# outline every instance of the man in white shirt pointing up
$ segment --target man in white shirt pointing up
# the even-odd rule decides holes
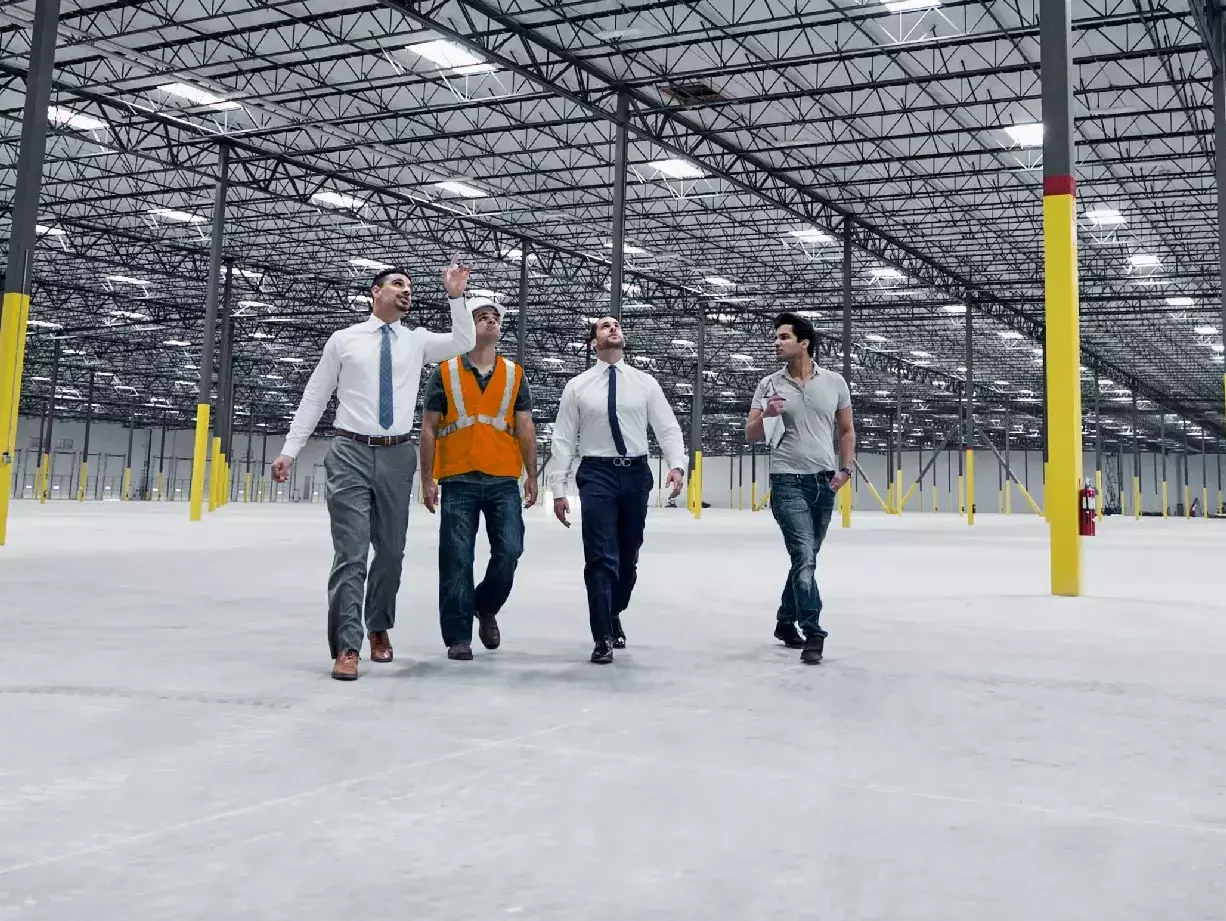
[[[388,632],[395,624],[395,603],[400,584],[412,486],[418,458],[410,438],[423,363],[444,361],[474,348],[475,325],[464,296],[470,270],[454,258],[442,274],[451,312],[452,332],[440,334],[400,323],[412,306],[412,281],[403,269],[383,270],[371,282],[372,315],[365,321],[332,334],[305,389],[282,451],[271,467],[274,480],[285,482],[294,459],[313,432],[334,391],[337,397],[333,440],[325,460],[326,492],[335,559],[328,582],[328,642],[334,663],[332,678],[356,680],[363,639],[363,613],[373,662],[391,662],[393,655]],[[372,544],[375,555],[367,572],[367,560]]]
[[[571,465],[576,456],[582,457],[575,478],[579,493],[585,562],[584,574],[594,648],[590,661],[602,665],[613,661],[613,648],[624,648],[626,640],[620,617],[627,607],[636,581],[638,553],[642,544],[647,507],[653,481],[648,460],[648,424],[653,429],[670,469],[665,483],[672,487],[672,498],[680,494],[688,460],[681,431],[671,407],[656,379],[624,363],[625,340],[618,319],[609,316],[599,319],[592,330],[597,361],[593,366],[567,383],[563,391],[553,432],[552,459],[557,465],[551,479],[556,517],[567,527],[570,508],[566,495]]]

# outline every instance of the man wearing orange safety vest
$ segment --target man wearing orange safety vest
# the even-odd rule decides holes
[[[421,491],[426,508],[434,514],[442,490],[439,554],[440,583],[439,592],[441,634],[451,660],[472,660],[472,618],[477,617],[479,638],[488,650],[500,646],[500,632],[496,617],[510,594],[524,536],[519,477],[525,475],[522,508],[534,506],[538,496],[536,439],[530,391],[521,367],[496,353],[504,310],[489,298],[469,299],[476,327],[476,347],[466,355],[443,362],[433,372],[426,386],[420,448]],[[475,540],[481,514],[485,517],[491,555],[483,581],[474,587]]]

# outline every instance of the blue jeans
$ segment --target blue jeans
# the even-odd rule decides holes
[[[822,602],[815,575],[817,556],[829,526],[835,502],[835,494],[829,484],[831,473],[805,475],[775,474],[770,476],[771,504],[772,513],[780,528],[791,563],[777,615],[778,622],[796,623],[807,637],[826,636],[827,632],[820,626]]]
[[[441,515],[439,545],[439,585],[440,627],[444,644],[450,646],[459,643],[471,644],[474,614],[493,615],[500,611],[510,594],[518,561],[523,552],[524,530],[520,489],[517,480],[499,477],[482,482],[441,482]],[[490,558],[483,581],[474,587],[475,541],[481,515],[485,516],[486,532],[490,547]]]
[[[653,483],[650,467],[643,458],[621,466],[609,459],[586,458],[581,461],[575,479],[581,504],[581,524],[585,561],[584,576],[588,600],[590,627],[594,643],[613,638],[613,619],[626,610],[637,580],[637,561],[643,541],[648,502]]]

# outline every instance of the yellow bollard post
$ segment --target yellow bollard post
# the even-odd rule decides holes
[[[244,474],[244,483],[242,496],[242,500],[245,504],[251,502],[251,494],[252,476],[249,471]]]
[[[86,494],[86,485],[88,477],[88,462],[83,460],[81,464],[78,491],[78,502],[84,502]]]
[[[699,451],[695,453],[695,462],[694,473],[691,479],[694,489],[694,504],[692,510],[695,519],[700,519],[702,512],[702,477],[703,465],[702,452]]]
[[[160,501],[164,499],[164,476],[163,472],[159,471],[156,482],[156,498]]]
[[[207,450],[210,407],[208,403],[198,403],[189,502],[189,520],[198,522],[202,519],[206,473],[206,454]]]
[[[1139,476],[1134,476],[1133,489],[1133,495],[1134,517],[1136,520],[1140,520],[1142,516],[1142,500],[1140,482]]]
[[[121,496],[121,501],[129,501],[131,496],[131,468],[125,468],[123,472]]]
[[[967,524],[973,526],[975,511],[974,449],[967,447],[966,452],[966,502]]]
[[[852,519],[851,492],[851,485],[848,481],[840,490],[838,494],[841,518],[841,526],[844,528],[850,528]]]
[[[220,438],[215,436],[212,443],[212,448],[210,470],[209,507],[210,513],[216,510],[218,502],[219,488],[221,477],[221,467]]]
[[[1161,493],[1162,499],[1162,516],[1165,520],[1168,516],[1168,504],[1169,500],[1168,493],[1168,483],[1164,480],[1162,483]]]
[[[1184,495],[1185,517],[1191,519],[1190,493],[1190,487],[1186,482],[1184,485]]]
[[[1012,510],[1012,501],[1013,484],[1011,479],[1007,479],[1006,481],[1004,493],[1004,507],[1006,517],[1011,516]]]
[[[50,490],[50,485],[49,481],[51,466],[51,459],[49,454],[43,454],[43,474],[40,492],[40,503],[45,504],[48,498]]]
[[[8,513],[12,489],[12,469],[16,456],[16,436],[30,298],[20,292],[6,292],[3,296],[2,318],[0,322],[0,547],[6,543]]]

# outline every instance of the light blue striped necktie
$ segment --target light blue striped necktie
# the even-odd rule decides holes
[[[379,367],[379,423],[383,429],[388,430],[392,428],[394,421],[393,388],[392,357],[391,347],[392,331],[389,325],[384,325],[381,330],[382,336]]]

